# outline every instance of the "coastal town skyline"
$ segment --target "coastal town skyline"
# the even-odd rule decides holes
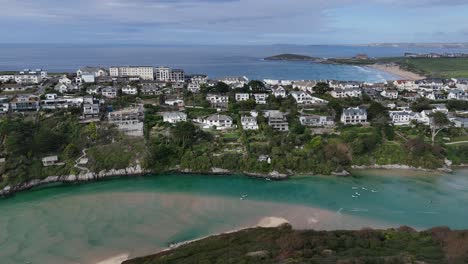
[[[64,5],[58,0],[20,1],[2,0],[2,14],[0,21],[4,26],[0,30],[0,34],[7,36],[0,43],[21,43],[118,44],[185,44],[189,45],[202,44],[358,44],[375,43],[468,42],[468,33],[466,13],[468,5],[465,1],[446,1],[432,0],[410,1],[392,0],[370,1],[366,0],[352,1],[335,0],[331,1],[310,1],[300,0],[293,3],[277,0],[270,1],[260,0],[247,1],[243,0],[206,0],[148,1],[106,0],[102,1],[82,0]]]

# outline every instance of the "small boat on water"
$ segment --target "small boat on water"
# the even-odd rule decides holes
[[[361,194],[357,192],[356,191],[355,195],[360,196]]]
[[[362,187],[362,190],[366,190],[367,192],[368,189],[364,187]]]
[[[353,198],[358,198],[359,196],[352,195]]]
[[[377,193],[379,191],[373,190],[370,191],[373,193]]]

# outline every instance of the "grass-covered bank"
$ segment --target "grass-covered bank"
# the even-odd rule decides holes
[[[124,264],[180,263],[428,263],[441,264],[448,263],[452,264],[465,263],[468,257],[468,235],[466,231],[453,231],[443,228],[437,228],[419,233],[409,228],[382,230],[340,231],[293,231],[289,225],[277,228],[257,228],[244,230],[239,232],[211,237],[151,256],[125,261]]]

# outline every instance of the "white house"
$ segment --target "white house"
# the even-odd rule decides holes
[[[277,98],[285,98],[287,97],[286,90],[283,86],[276,86],[272,88],[272,94]]]
[[[162,112],[163,120],[163,121],[169,123],[174,124],[179,122],[183,122],[187,121],[187,114],[186,114],[182,112],[164,112],[163,114]]]
[[[86,93],[92,95],[96,95],[101,93],[101,88],[98,86],[91,86],[93,87],[89,87],[86,89]]]
[[[408,125],[412,122],[410,121],[417,120],[418,118],[418,114],[409,110],[404,110],[400,111],[390,111],[389,114],[393,124],[397,126]]]
[[[307,92],[313,93],[314,92],[313,89],[317,84],[317,81],[295,81],[292,86],[293,86],[294,89],[298,89],[302,91]]]
[[[231,128],[233,124],[233,119],[230,117],[226,115],[215,114],[210,116],[203,120],[204,125],[205,124],[204,128],[216,127],[216,129],[220,130],[227,129]]]
[[[92,118],[99,117],[100,110],[99,108],[99,104],[93,104],[95,103],[89,104],[90,103],[86,103],[84,104],[83,105],[83,116],[86,118]]]
[[[132,95],[137,95],[138,93],[138,89],[135,87],[133,87],[128,85],[122,88],[122,92],[123,94]]]
[[[59,83],[55,86],[54,90],[55,90],[61,93],[66,93],[77,92],[79,89],[79,87],[75,85],[69,84],[65,84]]]
[[[42,80],[41,76],[36,74],[22,74],[18,75],[15,75],[15,82],[19,84],[39,84]]]
[[[236,93],[235,96],[235,100],[238,101],[246,101],[250,99],[250,95],[247,93]]]
[[[382,96],[386,98],[394,100],[398,99],[398,91],[396,90],[385,90],[381,92],[381,96]]]
[[[63,76],[59,79],[59,83],[62,84],[68,85],[72,84],[72,80],[71,80],[65,75]]]
[[[368,110],[357,107],[353,108],[348,108],[344,110],[341,116],[341,122],[346,125],[364,124],[367,123],[367,111]]]
[[[101,90],[102,96],[106,97],[107,98],[116,98],[117,96],[117,89],[113,87],[106,87]]]
[[[335,125],[335,122],[334,122],[332,117],[315,115],[301,115],[299,119],[301,124],[304,126],[315,127],[331,127]]]
[[[253,98],[254,97],[256,104],[265,104],[268,102],[266,101],[269,95],[265,93],[255,93],[257,94],[252,94]]]
[[[242,128],[245,130],[258,130],[259,128],[256,117],[248,116],[243,116],[241,119]]]
[[[307,93],[302,91],[294,91],[290,93],[294,99],[295,99],[297,104],[303,104],[307,105],[314,104],[324,104],[328,103],[328,101],[315,97],[314,97]]]
[[[166,99],[164,103],[167,105],[174,106],[183,106],[184,104],[184,100],[176,98],[174,99]]]
[[[0,82],[4,83],[15,79],[15,76],[13,75],[0,75]]]
[[[447,98],[450,100],[459,100],[468,101],[468,94],[465,90],[459,89],[451,89],[448,94]]]
[[[243,76],[239,77],[225,77],[218,80],[219,81],[232,86],[241,87],[247,84],[248,84],[249,80],[246,76]]]
[[[193,82],[189,82],[191,83],[188,83],[187,89],[189,92],[196,93],[200,92],[200,87],[199,83]]]
[[[332,97],[337,98],[357,97],[361,97],[362,93],[362,92],[360,88],[335,88],[335,89],[331,91],[331,93]]]
[[[95,77],[101,77],[108,76],[108,75],[107,71],[103,68],[97,67],[92,67],[86,66],[88,67],[84,67],[77,70],[77,77],[81,77],[85,75],[91,75]]]

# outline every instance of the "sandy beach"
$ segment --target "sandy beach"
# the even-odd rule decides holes
[[[120,264],[124,261],[128,260],[129,258],[129,254],[121,254],[107,259],[96,263],[97,264]]]
[[[425,79],[427,77],[418,74],[401,69],[398,65],[392,64],[375,64],[370,66],[368,66],[388,73],[389,73],[398,77],[402,80],[407,80],[412,81]]]

